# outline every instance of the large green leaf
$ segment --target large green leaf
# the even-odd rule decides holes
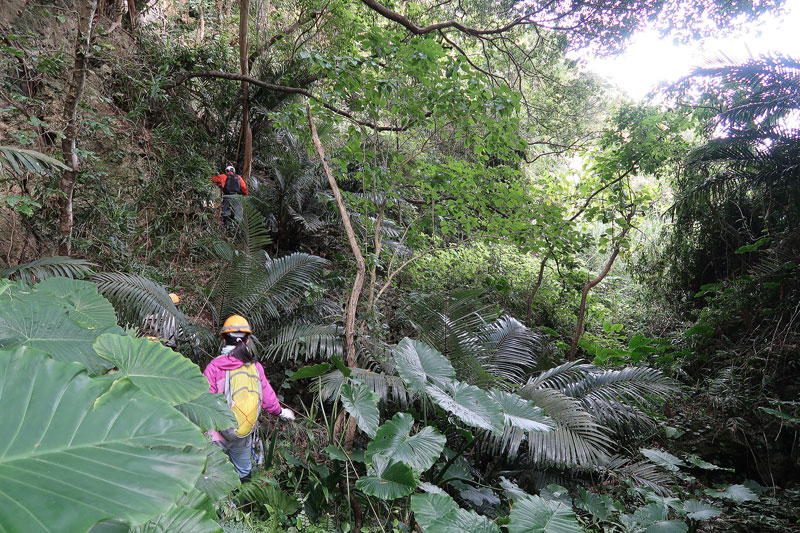
[[[45,291],[58,297],[61,303],[68,307],[70,318],[80,325],[89,329],[103,329],[117,325],[117,319],[115,311],[110,302],[99,294],[97,287],[94,283],[62,277],[53,277],[39,283],[34,287],[38,291]]]
[[[196,398],[175,406],[183,414],[203,431],[214,430],[224,430],[235,426],[236,422],[231,410],[222,394],[214,394],[206,392]]]
[[[654,463],[670,471],[678,471],[680,466],[687,466],[686,463],[677,457],[665,451],[653,449],[644,449],[644,448],[639,451]]]
[[[501,406],[503,412],[505,424],[526,431],[550,431],[555,427],[555,423],[546,416],[543,411],[532,402],[524,399],[517,395],[496,389],[489,391],[489,396]]]
[[[528,496],[515,502],[510,514],[510,521],[508,525],[508,533],[583,533],[583,529],[579,525],[571,508],[558,501],[549,501],[537,496]]]
[[[391,460],[382,456],[375,456],[367,476],[363,476],[356,481],[356,486],[366,494],[385,500],[390,500],[402,497],[412,493],[416,487],[416,482],[411,468],[403,463]]]
[[[208,391],[208,382],[198,367],[184,356],[156,342],[143,338],[105,334],[98,337],[94,344],[95,352],[118,367],[119,372],[113,375],[115,379],[128,378],[138,387],[144,391],[173,405],[180,404],[194,399]]]
[[[705,502],[692,499],[687,501],[683,502],[683,510],[687,517],[694,520],[705,520],[713,518],[720,515],[721,511],[717,508]]]
[[[213,501],[217,501],[224,497],[232,490],[240,485],[240,479],[228,457],[218,445],[210,444],[202,452],[206,457],[206,463],[201,476],[197,479],[196,489],[205,494]]]
[[[411,496],[411,506],[416,520],[424,530],[435,520],[451,511],[455,511],[458,507],[454,500],[448,495],[444,493],[427,493],[425,494],[415,494]]]
[[[446,411],[453,414],[463,422],[468,425],[485,429],[497,434],[503,434],[504,418],[503,411],[500,405],[479,388],[459,381],[455,381],[446,385],[444,390],[435,385],[427,385],[425,391],[436,403]]]
[[[378,395],[372,392],[364,384],[344,384],[341,389],[341,398],[342,404],[347,412],[354,417],[359,428],[371,437],[375,437],[379,422],[379,414],[377,404],[379,399]]]
[[[141,526],[137,527],[131,528],[131,533],[215,533],[222,532],[222,529],[216,521],[205,511],[181,506],[175,506],[165,513]]]
[[[67,362],[76,362],[88,369],[90,374],[97,375],[106,372],[112,365],[94,352],[93,343],[101,331],[92,331],[82,327],[68,317],[68,312],[56,302],[48,303],[38,300],[17,300],[0,305],[0,348],[10,349],[22,346],[29,346],[45,352],[58,361]],[[121,332],[116,326],[114,329]]]
[[[102,519],[121,519],[135,526],[167,510],[181,493],[193,487],[203,468],[205,456],[185,450],[187,446],[202,447],[206,442],[198,428],[164,402],[142,392],[126,380],[116,381],[109,390],[107,382],[90,379],[80,365],[57,362],[30,350],[21,349],[15,352],[0,351],[0,402],[2,406],[4,431],[0,433],[0,521],[7,530],[29,532],[84,531]]]
[[[468,511],[464,509],[459,508],[443,515],[436,519],[425,529],[425,533],[500,533],[501,531],[498,525],[472,511]]]
[[[645,531],[645,533],[685,533],[689,530],[687,524],[681,520],[662,520],[650,525]]]
[[[368,445],[366,455],[367,462],[371,462],[374,455],[382,455],[403,462],[418,472],[423,472],[430,468],[441,454],[447,439],[435,429],[428,425],[414,435],[410,434],[414,421],[413,417],[407,413],[397,413],[391,421],[387,421],[377,432],[374,438]]]
[[[747,501],[759,501],[758,497],[752,490],[741,484],[737,484],[735,485],[731,485],[721,490],[711,489],[706,489],[704,492],[708,495],[716,498],[727,499],[738,502]]]
[[[429,379],[438,384],[448,383],[455,378],[455,372],[449,361],[440,352],[419,341],[405,338],[392,350],[396,362],[398,374],[405,380],[411,390],[422,393]]]

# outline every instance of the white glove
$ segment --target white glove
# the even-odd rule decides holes
[[[295,415],[292,410],[288,408],[282,407],[281,411],[279,415],[282,419],[288,420],[291,421],[295,420]]]

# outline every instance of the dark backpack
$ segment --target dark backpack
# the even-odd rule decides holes
[[[225,195],[238,194],[238,195],[242,194],[242,190],[240,182],[240,178],[238,174],[227,174],[225,185],[222,190]]]

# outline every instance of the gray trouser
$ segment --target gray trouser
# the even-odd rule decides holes
[[[224,196],[222,200],[222,218],[224,223],[227,224],[231,223],[234,219],[239,220],[242,218],[242,209],[241,202],[238,197],[238,194],[233,196]]]
[[[251,459],[253,434],[241,438],[236,436],[235,429],[231,428],[220,432],[225,439],[220,443],[223,449],[229,457],[239,477],[243,478],[251,473],[252,467],[252,461]]]

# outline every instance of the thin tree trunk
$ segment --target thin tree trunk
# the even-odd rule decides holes
[[[198,33],[198,42],[202,42],[204,40],[205,30],[205,20],[202,0],[198,5],[199,16]]]
[[[249,180],[251,172],[253,151],[252,146],[252,131],[250,126],[249,109],[249,86],[246,81],[242,81],[242,123],[244,142],[244,150],[241,175],[245,181]],[[245,76],[249,76],[248,41],[249,0],[241,0],[239,32],[239,45],[241,73]]]
[[[367,307],[366,308],[368,312],[371,310],[375,301],[375,286],[377,275],[377,269],[382,248],[383,240],[380,231],[386,206],[387,199],[385,197],[380,207],[378,216],[375,225],[373,239],[375,259],[370,270],[370,278]]]
[[[626,219],[628,225],[618,237],[616,246],[612,254],[606,263],[603,269],[598,276],[585,284],[582,293],[580,306],[577,325],[573,338],[570,351],[568,355],[568,361],[574,361],[579,340],[582,334],[586,308],[587,297],[590,290],[601,282],[607,275],[612,267],[615,260],[619,253],[624,238],[630,229],[630,223],[635,213],[635,208]]]
[[[130,22],[131,30],[135,30],[137,26],[137,20],[138,14],[136,8],[135,0],[127,0],[128,6],[128,10]]]
[[[526,323],[531,326],[532,314],[532,310],[534,299],[543,282],[543,275],[546,264],[553,252],[553,248],[551,248],[545,256],[544,256],[540,265],[537,281],[527,300],[526,307],[527,311],[526,316]]]
[[[324,149],[319,139],[310,108],[307,104],[307,114],[311,130],[313,143],[319,155],[337,204],[343,223],[347,238],[355,259],[357,269],[351,292],[345,312],[345,342],[347,363],[349,367],[356,367],[356,357],[354,335],[356,317],[358,302],[362,289],[366,272],[365,263],[360,249],[358,245],[354,231],[337,183],[326,161]]]
[[[90,52],[92,31],[97,8],[97,0],[82,0],[80,5],[75,46],[75,60],[69,87],[62,116],[65,122],[64,137],[62,141],[62,149],[64,160],[71,169],[63,173],[60,183],[60,189],[63,194],[59,199],[60,209],[60,218],[59,229],[61,240],[58,251],[62,255],[69,255],[71,251],[71,242],[73,227],[73,195],[75,186],[80,168],[80,164],[76,151],[78,124],[77,110],[85,86],[87,66]]]

